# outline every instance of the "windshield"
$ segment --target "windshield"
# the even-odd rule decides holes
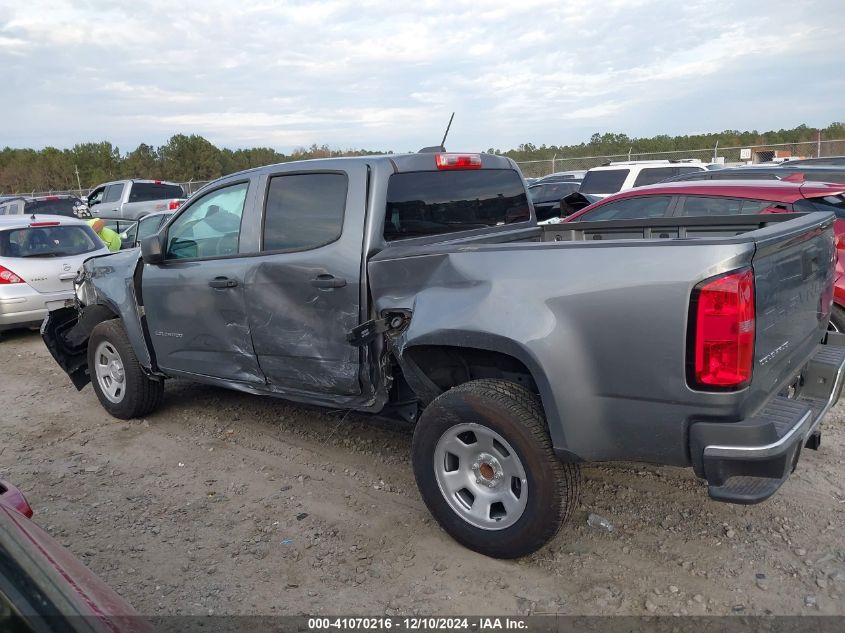
[[[0,256],[7,257],[53,257],[77,255],[88,253],[103,247],[102,243],[93,231],[88,226],[70,225],[62,226],[38,227],[31,227],[9,230],[0,232]]]
[[[614,169],[612,170],[594,170],[588,171],[580,187],[580,192],[594,194],[609,194],[619,192],[623,184],[629,173],[629,169]]]
[[[526,221],[530,219],[528,200],[520,175],[514,170],[485,169],[481,170],[432,171],[392,174],[388,184],[387,203],[384,236],[387,241],[420,236],[441,234]]]

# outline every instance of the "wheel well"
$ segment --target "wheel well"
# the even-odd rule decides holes
[[[424,403],[428,403],[432,391],[442,393],[458,385],[474,380],[488,378],[502,379],[524,386],[533,392],[538,394],[538,389],[535,381],[527,367],[515,357],[499,352],[481,349],[452,346],[439,346],[421,345],[405,349],[402,358],[405,376],[411,386]],[[417,385],[422,378],[428,379],[429,385]]]

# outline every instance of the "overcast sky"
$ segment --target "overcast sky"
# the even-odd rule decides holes
[[[282,151],[314,143],[343,148],[410,150],[438,143],[451,110],[457,111],[448,146],[453,149],[512,148],[523,142],[561,144],[586,141],[593,132],[624,132],[633,136],[792,127],[802,122],[817,127],[845,119],[845,0],[525,0],[435,1],[372,0],[309,2],[276,0],[0,0],[0,147],[69,147],[78,142],[110,140],[125,152],[144,142],[158,146],[175,133],[198,133],[218,145],[232,147],[270,146]]]

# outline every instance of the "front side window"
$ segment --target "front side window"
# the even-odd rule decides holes
[[[638,219],[660,217],[664,217],[672,200],[672,196],[640,196],[609,202],[584,215],[577,218],[578,221],[618,220],[626,219]]]
[[[311,173],[274,176],[270,180],[265,211],[262,251],[293,250],[304,250],[326,245],[338,239],[342,231],[348,184],[348,178],[345,174],[331,173]]]
[[[139,241],[158,232],[158,231],[168,216],[164,215],[155,215],[157,216],[148,217],[141,219],[138,224],[137,231],[137,240]]]
[[[107,186],[103,199],[103,203],[115,202],[120,200],[123,190],[124,184],[115,184]]]
[[[206,258],[233,255],[238,252],[241,219],[249,183],[239,183],[210,192],[197,199],[176,218],[167,231],[166,259]]]
[[[580,192],[592,194],[608,194],[615,193],[620,191],[630,171],[629,169],[606,169],[604,170],[591,170],[587,172],[580,187]]]
[[[87,200],[89,206],[93,206],[102,202],[103,196],[105,192],[105,187],[99,187],[91,192],[88,196]]]

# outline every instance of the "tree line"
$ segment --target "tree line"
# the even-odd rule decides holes
[[[69,149],[49,147],[39,150],[7,147],[0,151],[0,193],[71,190],[79,188],[89,188],[106,181],[124,178],[154,178],[179,182],[211,180],[240,170],[281,162],[315,158],[393,153],[360,149],[335,149],[325,145],[298,148],[288,154],[264,147],[234,150],[217,147],[202,136],[175,134],[164,145],[157,147],[142,143],[135,149],[124,154],[110,142],[80,143]],[[716,133],[638,138],[619,133],[594,133],[588,142],[570,145],[535,145],[529,142],[509,150],[490,148],[488,152],[507,156],[519,161],[588,156],[625,155],[631,148],[636,153],[713,148],[717,143],[722,147],[729,147],[816,141],[820,133],[822,139],[845,139],[845,123],[835,122],[821,129],[800,125],[795,128],[764,132],[728,130]]]
[[[794,128],[760,132],[756,130],[750,131],[727,130],[720,132],[691,135],[661,135],[645,138],[630,137],[619,133],[594,133],[588,142],[570,145],[535,145],[531,143],[521,144],[515,149],[504,151],[492,148],[486,151],[508,156],[517,161],[548,160],[555,158],[573,158],[593,156],[612,156],[626,154],[630,151],[635,154],[705,149],[713,149],[718,142],[719,147],[749,147],[761,145],[789,143],[816,142],[820,134],[822,140],[845,140],[845,122],[835,122],[824,128],[812,128],[802,124]]]

